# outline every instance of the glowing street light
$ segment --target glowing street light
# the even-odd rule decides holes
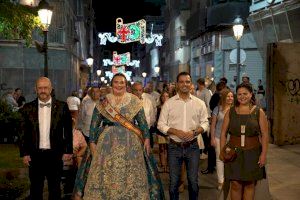
[[[244,27],[243,25],[243,21],[239,16],[234,20],[233,25],[234,23],[233,27],[234,37],[236,39],[237,43],[237,70],[236,68],[237,74],[237,83],[235,84],[239,85],[240,83],[240,39],[242,38],[243,34]]]
[[[91,56],[90,54],[86,60],[87,63],[90,68],[89,71],[89,83],[91,86],[91,71],[93,64],[94,60]]]
[[[38,6],[38,14],[41,22],[43,26],[42,28],[44,36],[43,53],[44,51],[44,76],[47,77],[48,77],[48,56],[47,51],[48,53],[47,35],[49,26],[50,26],[52,17],[53,9],[48,3],[46,0],[41,0]]]
[[[99,76],[101,75],[101,70],[99,68],[96,72],[98,77]]]

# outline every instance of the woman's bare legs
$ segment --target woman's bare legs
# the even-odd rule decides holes
[[[231,200],[254,200],[255,186],[255,182],[253,181],[249,181],[245,182],[241,181],[231,181],[231,187],[230,192],[231,196]]]
[[[244,184],[243,200],[254,200],[255,186],[255,182],[253,181],[247,181],[249,182],[244,182],[244,183],[243,186]]]
[[[230,182],[231,184],[230,192],[231,198],[231,200],[241,200],[242,198],[243,186],[241,181],[232,181]]]

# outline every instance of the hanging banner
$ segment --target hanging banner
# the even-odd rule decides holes
[[[116,21],[116,31],[117,39],[119,43],[128,43],[138,41],[140,41],[141,45],[145,43],[146,33],[146,21],[143,19],[142,19],[138,21],[126,24],[123,24],[123,19],[121,18],[117,18]]]
[[[129,52],[121,54],[118,54],[117,51],[113,51],[113,65],[118,66],[123,65],[127,65],[128,67],[130,60],[130,54]]]
[[[126,71],[125,66],[121,66],[117,67],[118,66],[112,66],[112,72],[113,74],[122,73],[126,73]]]

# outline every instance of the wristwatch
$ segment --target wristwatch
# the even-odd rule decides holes
[[[198,136],[198,132],[195,130],[193,130],[193,135],[194,137]]]

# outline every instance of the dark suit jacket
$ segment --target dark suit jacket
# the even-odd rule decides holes
[[[73,154],[72,133],[72,121],[71,117],[70,112],[66,103],[61,101],[56,100],[52,98],[51,116],[50,133],[50,143],[51,149],[59,155],[66,154]],[[38,99],[35,100],[24,105],[24,106],[20,111],[22,118],[20,126],[20,155],[22,156],[31,155],[36,152],[39,148],[39,142],[40,136],[39,131],[38,106]]]

